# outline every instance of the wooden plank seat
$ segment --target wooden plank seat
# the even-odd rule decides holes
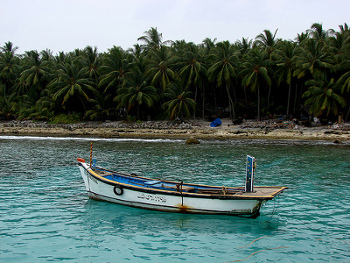
[[[194,187],[184,186],[182,184],[182,187],[181,186],[180,184],[175,185],[171,185],[163,184],[160,186],[163,188],[168,188],[174,190],[181,191],[181,190],[182,189],[182,191],[188,192],[194,192],[195,190],[195,188]]]

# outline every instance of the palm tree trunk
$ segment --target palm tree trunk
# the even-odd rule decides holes
[[[260,89],[258,85],[257,89],[258,99],[258,121],[260,121]]]
[[[202,119],[206,118],[205,117],[205,91],[204,84],[202,84]]]
[[[350,114],[350,105],[349,107],[345,118],[345,122],[347,122]]]
[[[229,87],[226,83],[226,89],[228,96],[229,103],[230,109],[230,119],[234,119],[235,118],[235,114],[233,101],[230,94],[229,89]]]
[[[297,98],[298,84],[296,84],[295,89],[295,93],[294,104],[294,108],[293,112],[295,112],[296,108]]]
[[[84,114],[85,114],[87,110],[86,109],[85,103],[83,101],[79,95],[78,97],[84,109]]]
[[[243,90],[244,88],[244,94],[245,100],[246,108],[248,108],[248,101],[247,97],[246,86],[244,86]]]
[[[234,86],[233,89],[233,93],[234,101],[237,105],[237,101],[239,101],[237,99],[236,90]]]
[[[137,112],[137,120],[140,120],[139,105],[137,104],[136,108]]]
[[[214,102],[215,108],[217,108],[217,104],[216,95],[216,90],[217,86],[214,90]]]
[[[287,107],[287,117],[289,114],[290,103],[291,91],[291,81],[289,84],[288,98]]]
[[[268,94],[267,107],[271,106],[270,105],[270,101],[271,93],[272,88],[270,87],[269,86]]]
[[[197,104],[197,99],[198,89],[196,84],[195,87],[195,93],[194,100]],[[196,111],[195,109],[193,113],[193,117],[195,120]]]

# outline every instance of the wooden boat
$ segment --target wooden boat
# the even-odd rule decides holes
[[[77,158],[80,170],[85,186],[90,198],[135,207],[162,211],[186,213],[214,214],[243,215],[253,217],[259,216],[260,209],[264,202],[272,199],[282,192],[288,187],[270,186],[266,186],[254,187],[255,157],[247,156],[246,186],[242,187],[235,187],[213,186],[161,180],[157,180],[131,174],[127,174],[109,170],[98,166],[90,159],[90,164],[87,164],[84,159]]]

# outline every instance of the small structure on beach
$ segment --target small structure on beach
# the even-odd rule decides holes
[[[215,120],[211,122],[210,127],[217,127],[221,125],[222,123],[221,119],[220,118],[216,118]]]

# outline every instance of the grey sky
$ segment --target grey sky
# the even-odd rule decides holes
[[[138,43],[137,39],[152,27],[157,27],[159,32],[163,34],[163,40],[184,40],[198,44],[208,37],[219,41],[228,40],[232,43],[243,37],[253,39],[265,29],[273,32],[278,28],[277,38],[294,39],[298,34],[307,30],[315,22],[323,24],[324,29],[331,29],[339,30],[339,26],[349,22],[350,0],[344,0],[210,0],[64,0],[0,0],[0,45],[9,40],[19,47],[19,53],[30,50],[39,50],[50,49],[55,53],[62,51],[68,52],[78,48],[82,49],[89,45],[97,47],[100,52],[106,51],[114,45],[127,49]]]

